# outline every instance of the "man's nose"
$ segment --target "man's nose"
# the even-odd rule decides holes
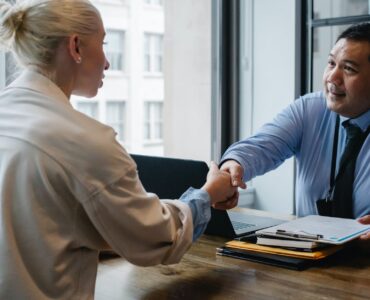
[[[337,66],[334,67],[334,68],[329,71],[327,77],[327,81],[336,85],[341,85],[343,81],[343,77],[342,70]]]
[[[105,66],[104,70],[108,70],[110,66],[110,64],[107,58],[105,58]]]

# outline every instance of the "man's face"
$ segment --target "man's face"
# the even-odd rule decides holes
[[[370,52],[370,43],[366,41],[355,41],[344,39],[340,39],[334,46],[329,55],[328,62],[323,75],[324,90],[326,97],[327,107],[331,110],[345,117],[354,118],[364,113],[370,109],[370,64],[369,60]]]

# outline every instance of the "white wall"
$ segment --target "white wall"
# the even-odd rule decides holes
[[[285,107],[295,99],[295,0],[253,0],[246,2],[245,10],[252,9],[253,15],[250,22],[245,22],[246,31],[252,33],[252,38],[244,44],[243,60],[244,84],[248,88],[244,90],[245,102],[242,107],[243,111],[241,117],[245,114],[250,120],[249,122],[244,120],[242,134],[248,135],[270,120]],[[255,188],[255,208],[276,212],[293,213],[294,189],[294,162],[291,158],[276,170],[254,179],[249,184]],[[250,11],[245,14],[251,16]]]
[[[211,131],[211,0],[167,0],[165,4],[166,23],[165,28],[165,81],[165,93],[164,114],[165,118],[164,145],[165,156],[172,156],[210,161]]]

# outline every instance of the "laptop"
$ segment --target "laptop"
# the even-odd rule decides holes
[[[228,211],[218,210],[211,208],[211,219],[206,229],[205,234],[211,235],[215,235],[233,239],[234,238],[238,238],[252,234],[256,231],[262,229],[277,225],[278,225],[287,221],[269,217],[258,216],[246,213],[237,212],[233,211]]]
[[[203,161],[192,160],[131,154],[131,156],[137,164],[138,174],[141,181],[146,191],[156,193],[160,199],[178,199],[189,187],[200,188],[204,185],[208,171],[208,165]],[[277,219],[230,211],[218,210],[211,208],[211,219],[205,231],[205,234],[233,238],[239,237],[251,234],[258,230],[283,223],[284,221]]]

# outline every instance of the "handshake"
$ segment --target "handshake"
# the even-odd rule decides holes
[[[236,161],[230,160],[222,164],[220,170],[217,165],[213,162],[210,163],[210,167],[209,171],[207,175],[207,180],[202,189],[208,192],[210,196],[211,200],[211,204],[213,208],[223,210],[230,209],[236,206],[238,202],[239,195],[238,191],[238,187],[245,189],[246,185],[243,179],[244,170]]]

